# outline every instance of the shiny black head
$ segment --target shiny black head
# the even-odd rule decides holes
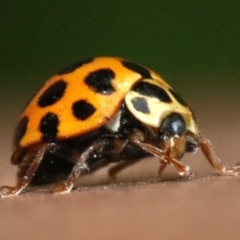
[[[185,131],[186,133],[186,126],[185,122],[183,118],[180,114],[176,113],[171,113],[164,119],[160,127],[160,133],[163,133],[169,136],[174,136],[176,135],[181,136]]]
[[[182,135],[187,133],[187,138],[185,151],[188,152],[193,152],[197,150],[198,146],[198,141],[197,136],[195,136],[191,134],[190,135],[188,130],[187,130],[185,121],[182,116],[178,113],[171,113],[164,119],[161,125],[159,130],[160,132],[160,138],[168,138],[176,136],[182,136]]]

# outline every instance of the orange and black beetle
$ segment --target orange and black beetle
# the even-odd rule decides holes
[[[179,161],[185,152],[194,152],[200,147],[209,162],[220,174],[239,175],[238,167],[226,168],[214,152],[209,142],[201,135],[193,113],[185,102],[172,87],[165,82],[159,75],[149,69],[123,59],[108,57],[98,57],[77,63],[63,70],[47,81],[21,114],[15,131],[13,148],[12,163],[19,165],[18,182],[15,187],[3,186],[0,190],[0,196],[4,197],[16,195],[29,185],[58,182],[51,191],[60,193],[69,192],[80,175],[85,172],[90,172],[111,162],[119,162],[124,160],[124,167],[137,160],[145,153],[151,154],[157,157],[160,162],[159,173],[161,173],[168,164],[174,165],[180,175],[189,178],[192,174],[189,167]]]

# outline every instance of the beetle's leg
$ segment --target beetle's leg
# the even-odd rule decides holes
[[[115,154],[119,154],[124,149],[127,144],[127,141],[121,140],[117,138],[115,139],[114,140],[114,147],[115,148],[111,149],[111,153]]]
[[[80,157],[76,155],[76,159],[74,159],[72,160],[76,163],[75,164],[70,174],[65,182],[58,184],[51,190],[51,192],[56,193],[66,193],[71,191],[75,183],[83,171],[89,171],[89,167],[87,163],[87,161],[89,158],[90,154],[91,154],[95,151],[99,151],[103,146],[104,145],[100,142],[95,142],[90,146],[81,154],[80,153]]]
[[[168,164],[169,163],[163,160],[160,160],[160,165],[157,172],[159,176],[160,175],[162,175],[160,174],[164,171]]]
[[[132,142],[140,147],[144,150],[157,157],[162,161],[172,165],[178,170],[179,175],[189,178],[193,176],[193,174],[190,170],[189,166],[185,165],[179,161],[184,151],[183,147],[185,146],[187,136],[183,135],[182,137],[174,139],[175,143],[173,147],[171,149],[170,144],[170,140],[172,139],[166,139],[166,145],[170,149],[163,149],[163,150],[158,147],[155,146],[151,143],[147,143],[145,139],[144,140],[144,135],[139,131],[137,130],[136,129],[130,137],[131,142]],[[166,166],[162,162],[162,166],[160,166],[160,171],[162,171]]]
[[[29,162],[30,159],[32,161],[23,177],[19,179],[17,185],[13,187],[7,186],[2,186],[0,189],[0,197],[8,197],[13,196],[19,194],[22,190],[28,186],[37,170],[39,165],[43,159],[44,155],[48,150],[54,146],[50,143],[45,143],[47,144],[41,144],[34,146],[33,146],[25,153],[23,161]]]
[[[179,160],[169,156],[164,153],[158,148],[154,146],[143,142],[139,142],[135,140],[135,144],[136,144],[146,151],[161,159],[161,161],[165,162],[166,164],[161,163],[160,167],[158,171],[159,172],[161,173],[163,171],[167,164],[170,164],[174,166],[177,170],[179,174],[179,175],[184,176],[188,178],[190,178],[194,175],[193,174],[190,170],[190,167],[180,162]]]
[[[116,179],[116,175],[124,169],[140,160],[141,159],[136,159],[138,160],[126,161],[121,162],[114,166],[109,169],[108,173],[111,178],[115,180]],[[127,144],[127,142],[119,139],[114,139],[114,147],[111,151],[111,153],[116,154],[120,154]]]
[[[131,161],[125,161],[118,164],[110,168],[108,172],[110,177],[114,180],[116,179],[116,175],[124,169],[130,166],[131,165],[132,165],[141,160],[142,159],[135,159]]]
[[[202,136],[200,136],[199,141],[199,145],[202,151],[209,162],[220,174],[225,175],[240,175],[240,166],[237,165],[230,167],[223,165],[220,159],[216,154],[211,144],[207,139]]]

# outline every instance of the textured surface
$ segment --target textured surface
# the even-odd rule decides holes
[[[240,206],[239,197],[239,190],[240,178],[216,178],[212,177],[197,180],[186,183],[185,182],[179,183],[177,182],[132,186],[120,188],[95,188],[87,190],[75,191],[68,195],[55,196],[51,196],[47,194],[30,194],[10,199],[1,200],[0,204],[1,220],[0,230],[2,239],[116,239],[220,239],[239,239],[239,210]]]

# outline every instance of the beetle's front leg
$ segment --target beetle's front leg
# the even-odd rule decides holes
[[[150,144],[144,137],[144,134],[140,131],[136,129],[130,137],[130,141],[135,144],[137,145],[147,152],[157,157],[161,160],[160,165],[161,163],[159,170],[160,173],[164,170],[168,163],[174,166],[177,170],[179,174],[179,175],[184,176],[189,179],[193,176],[193,174],[190,170],[190,167],[180,162],[180,159],[182,155],[185,150],[184,147],[186,142],[187,136],[183,135],[183,136],[175,139],[173,138],[166,138],[161,149],[156,143],[154,144],[151,140]],[[174,145],[172,147],[171,145],[171,141],[175,141]]]
[[[202,136],[200,136],[199,145],[202,151],[211,165],[217,170],[220,174],[225,175],[231,176],[236,175],[240,175],[240,167],[239,165],[229,166],[225,166],[220,159],[216,154],[211,144],[207,139]]]

